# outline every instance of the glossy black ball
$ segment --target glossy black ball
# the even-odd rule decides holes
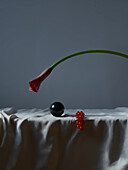
[[[62,103],[58,102],[54,102],[50,107],[50,111],[53,116],[60,117],[64,112],[64,105]]]

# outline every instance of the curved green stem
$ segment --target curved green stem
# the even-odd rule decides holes
[[[63,58],[58,61],[51,66],[50,68],[53,69],[59,64],[64,61],[75,56],[82,55],[82,54],[95,53],[102,53],[111,54],[123,57],[128,59],[128,55],[118,52],[114,51],[106,50],[85,50],[87,51],[83,51],[75,53],[74,53]]]

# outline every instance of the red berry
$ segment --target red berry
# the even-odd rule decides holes
[[[82,111],[81,110],[80,114],[83,119],[85,116],[84,112]]]
[[[80,125],[77,125],[78,130],[80,127]]]
[[[79,113],[79,110],[76,114],[76,118],[77,118],[81,119],[85,117],[85,115],[81,110]]]
[[[84,121],[85,120],[77,120],[76,123],[78,125],[83,125]]]
[[[83,125],[77,125],[77,128],[81,130],[85,129],[84,128]]]
[[[78,110],[76,113],[76,117],[78,117],[80,113]]]
[[[79,129],[82,130],[85,128],[82,126],[81,125]]]

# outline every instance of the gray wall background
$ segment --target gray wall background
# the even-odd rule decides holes
[[[113,108],[121,106],[128,106],[128,60],[120,57],[110,55],[100,54],[83,55],[69,60],[63,63],[56,68],[49,77],[45,80],[37,94],[28,91],[29,86],[28,82],[37,76],[45,69],[61,58],[72,53],[89,49],[106,49],[119,51],[128,54],[128,0],[44,0],[0,0],[0,107],[29,108],[47,108],[55,101],[63,102],[66,108]]]

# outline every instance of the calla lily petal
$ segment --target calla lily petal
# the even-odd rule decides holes
[[[52,69],[53,68],[48,67],[50,68],[45,69],[39,76],[30,81],[29,82],[29,86],[30,84],[29,90],[34,92],[38,92],[40,85],[43,81],[43,80],[47,78],[47,76],[51,73]]]

